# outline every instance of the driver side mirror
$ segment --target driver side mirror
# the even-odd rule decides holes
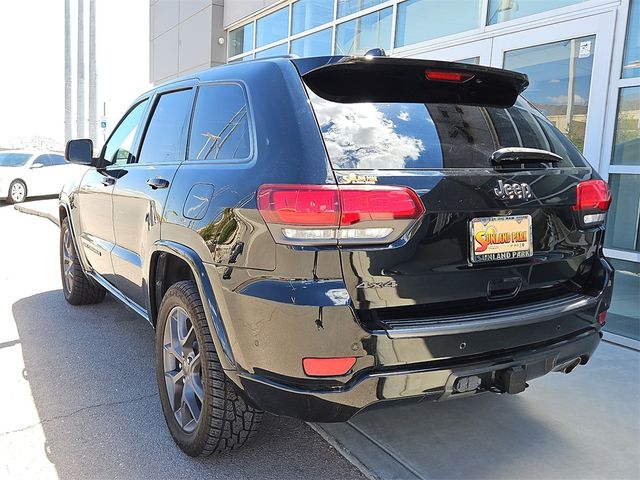
[[[44,167],[44,164],[40,163],[33,163],[30,168],[33,169],[38,169]]]
[[[70,140],[66,145],[64,158],[68,162],[81,165],[96,166],[93,157],[93,144],[91,139],[77,139],[75,140]]]

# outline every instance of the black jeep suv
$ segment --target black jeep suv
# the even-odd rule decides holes
[[[179,446],[190,455],[204,455],[239,447],[256,432],[262,411],[320,422],[345,421],[363,408],[381,401],[406,398],[442,400],[484,392],[519,393],[535,378],[556,370],[567,372],[588,361],[599,343],[611,295],[613,270],[602,253],[605,215],[610,203],[608,188],[571,143],[539,112],[519,96],[528,83],[525,75],[486,67],[442,62],[367,56],[363,57],[273,58],[219,67],[157,87],[136,100],[95,159],[90,140],[73,140],[67,146],[67,161],[92,165],[83,176],[65,187],[60,198],[62,279],[66,301],[75,305],[100,302],[108,291],[156,327],[157,380],[167,425]]]

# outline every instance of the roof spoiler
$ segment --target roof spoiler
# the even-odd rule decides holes
[[[502,69],[460,63],[426,60],[369,56],[365,57],[321,57],[292,59],[307,86],[315,93],[326,100],[342,103],[377,102],[384,103],[435,103],[498,107],[505,108],[512,106],[520,93],[526,89],[529,83],[527,75]]]

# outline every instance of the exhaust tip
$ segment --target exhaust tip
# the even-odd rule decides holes
[[[581,358],[580,357],[571,361],[564,367],[562,371],[566,374],[568,374],[572,372],[581,362]]]

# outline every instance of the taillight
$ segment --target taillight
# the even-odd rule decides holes
[[[577,212],[583,225],[589,227],[604,223],[604,221],[611,202],[611,197],[607,183],[602,180],[589,180],[578,183],[576,190],[576,203],[572,209]]]
[[[463,72],[446,71],[434,70],[426,70],[425,73],[426,78],[433,81],[439,81],[459,83],[463,83],[473,78],[474,74]]]
[[[607,312],[606,310],[601,312],[597,315],[597,320],[600,325],[603,326],[606,324],[606,320]]]
[[[416,193],[411,188],[390,186],[372,186],[290,185],[264,185],[259,188],[257,201],[259,210],[278,243],[293,244],[334,245],[339,242],[343,244],[370,243],[389,243],[396,240],[424,214],[424,207]]]

